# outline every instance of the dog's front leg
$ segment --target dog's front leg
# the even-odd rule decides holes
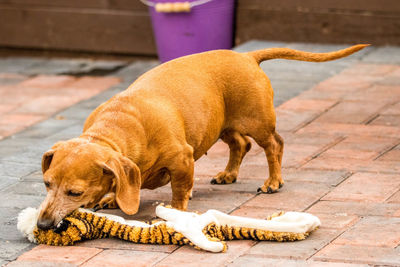
[[[115,194],[114,192],[110,192],[106,194],[105,194],[96,207],[101,209],[104,208],[108,208],[113,209],[118,207],[115,196]]]
[[[193,149],[189,146],[189,148],[182,151],[176,156],[174,161],[172,165],[168,168],[170,172],[172,193],[172,207],[182,210],[186,210],[188,205],[189,200],[194,182],[193,173],[194,175],[194,166]]]

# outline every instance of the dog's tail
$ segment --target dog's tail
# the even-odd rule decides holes
[[[317,62],[322,62],[329,61],[345,57],[354,53],[364,48],[370,44],[358,44],[344,49],[332,52],[324,53],[316,53],[300,51],[288,48],[272,48],[253,51],[246,53],[255,59],[259,63],[266,60],[275,59],[283,59],[304,61]]]

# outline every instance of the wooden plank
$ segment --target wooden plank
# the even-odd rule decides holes
[[[251,10],[244,9],[239,9],[237,15],[236,42],[238,44],[252,39],[275,40],[293,42],[310,42],[333,43],[369,43],[377,45],[388,44],[400,44],[400,21],[399,17],[393,16],[386,16],[358,14],[324,13],[302,13],[295,11]]]
[[[156,51],[153,37],[151,24],[149,16],[146,12],[109,11],[105,10],[99,13],[92,11],[83,11],[79,13],[70,9],[36,9],[10,8],[0,7],[0,17],[5,23],[0,23],[0,45],[4,46],[34,48],[87,51],[94,52],[109,52],[154,55]]]
[[[0,0],[0,5],[11,7],[20,8],[50,7],[65,8],[82,8],[105,9],[115,9],[126,10],[133,11],[131,10],[140,11],[147,11],[147,6],[146,6],[138,0]]]
[[[238,0],[238,8],[241,9],[264,10],[279,10],[305,12],[320,11],[328,11],[332,13],[340,11],[346,11],[359,12],[363,13],[368,12],[379,13],[377,12],[398,13],[400,12],[400,0],[322,0],[271,0],[266,1],[264,0]]]

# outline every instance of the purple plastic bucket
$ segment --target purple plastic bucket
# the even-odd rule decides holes
[[[211,1],[191,8],[190,12],[170,13],[165,13],[157,12],[154,7],[150,7],[153,29],[160,61],[165,62],[181,56],[217,49],[228,49],[232,48],[233,38],[233,28],[234,6],[235,0],[211,0]],[[154,3],[173,2],[183,2],[188,0],[153,0]],[[189,0],[189,2],[197,2],[194,0]]]

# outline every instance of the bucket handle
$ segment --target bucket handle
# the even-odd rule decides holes
[[[156,11],[156,12],[165,13],[173,13],[186,12],[190,12],[193,7],[201,5],[209,2],[213,0],[199,0],[191,2],[185,1],[187,2],[174,2],[156,3],[151,1],[145,0],[140,0],[142,3],[150,7],[154,7]]]

